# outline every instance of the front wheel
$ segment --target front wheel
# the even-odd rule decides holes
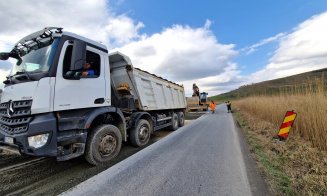
[[[149,141],[151,134],[151,128],[150,124],[147,120],[141,119],[138,123],[138,124],[135,128],[131,130],[130,135],[130,141],[133,146],[137,147],[141,147],[146,145]]]
[[[94,129],[88,136],[87,142],[86,144],[85,155],[84,153],[85,158],[90,164],[95,165],[106,163],[113,159],[114,158],[119,154],[121,148],[122,142],[122,138],[121,133],[118,128],[112,125],[101,125]]]

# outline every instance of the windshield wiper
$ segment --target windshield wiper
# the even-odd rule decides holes
[[[16,72],[16,74],[8,76],[7,76],[5,81],[2,82],[5,84],[11,84],[16,83],[15,80],[25,80],[23,79],[29,80],[33,80],[29,73],[25,70],[24,69],[21,71]]]
[[[22,76],[25,76],[27,78],[25,79],[31,80],[31,77],[29,73],[24,69],[23,68],[20,72],[16,72],[16,74],[12,76],[16,76],[16,79],[23,79]]]
[[[7,76],[5,81],[2,82],[5,84],[9,84],[13,82],[12,80],[12,76]]]

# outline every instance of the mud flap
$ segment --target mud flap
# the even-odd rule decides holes
[[[68,149],[64,148],[63,146],[59,146],[58,148],[58,152],[57,161],[65,161],[74,158],[78,157],[84,154],[85,147],[85,143],[75,143],[70,145],[72,146]]]

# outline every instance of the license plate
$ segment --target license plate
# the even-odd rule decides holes
[[[5,143],[14,144],[14,139],[10,137],[5,137],[4,140]]]

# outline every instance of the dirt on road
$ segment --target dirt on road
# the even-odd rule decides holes
[[[105,170],[128,157],[143,149],[144,148],[137,148],[133,147],[127,143],[123,143],[122,149],[119,155],[109,163],[100,166],[94,167],[90,165],[81,157],[63,162],[57,162],[55,158],[47,158],[23,157],[19,155],[7,152],[0,153],[0,195],[57,195],[95,175]],[[153,134],[148,145],[150,145],[168,135],[172,132],[164,128],[163,130],[157,131]],[[204,113],[199,113],[198,115],[192,114],[192,118],[186,117],[188,119],[194,119],[202,115]],[[184,124],[189,124],[193,120],[186,120]]]

